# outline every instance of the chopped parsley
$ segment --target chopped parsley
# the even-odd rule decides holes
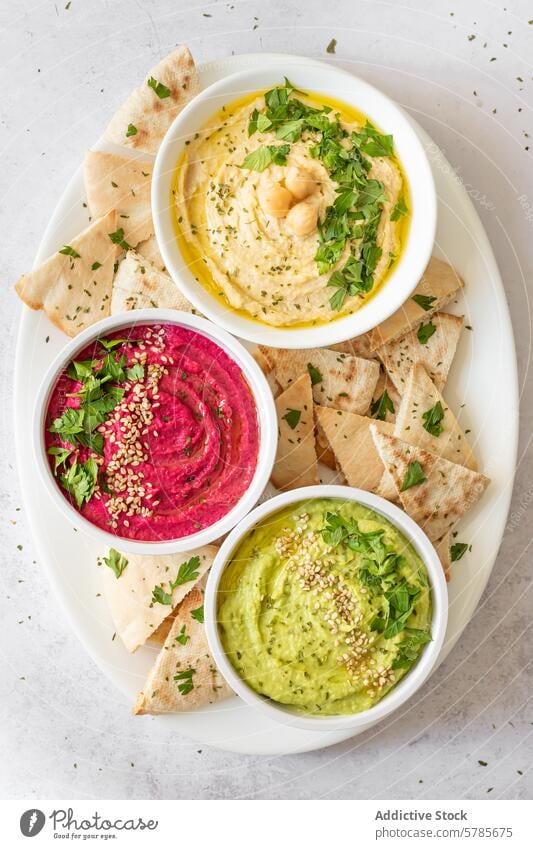
[[[136,126],[129,122],[128,127],[126,133],[126,137],[131,137],[136,135],[138,131],[136,127]]]
[[[178,682],[178,691],[184,696],[190,693],[194,689],[193,676],[196,672],[196,668],[189,667],[188,669],[173,675],[174,681]]]
[[[91,266],[91,270],[96,271],[94,270],[98,270],[101,266],[102,268],[102,263],[95,261]]]
[[[323,381],[323,376],[319,369],[315,367],[312,363],[308,362],[307,365],[307,369],[309,373],[311,379],[311,383],[313,386],[318,384]]]
[[[113,572],[116,578],[119,579],[128,565],[128,559],[114,548],[110,548],[108,557],[104,557],[103,561]]]
[[[202,604],[200,607],[191,611],[191,615],[193,619],[202,624],[204,623],[204,607]]]
[[[408,209],[402,197],[396,204],[391,214],[390,219],[393,222],[398,220],[402,217],[408,213]]]
[[[175,637],[175,641],[182,645],[186,645],[186,643],[190,640],[190,636],[186,634],[186,627],[184,624],[181,629],[179,634]]]
[[[112,233],[107,234],[113,243],[119,245],[123,250],[127,251],[131,249],[131,247],[125,239],[124,236],[124,232],[123,228],[119,228]]]
[[[450,547],[450,553],[451,561],[454,562],[459,561],[464,555],[470,546],[466,543],[455,542]]]
[[[294,430],[298,424],[300,420],[301,416],[301,410],[289,408],[285,414],[282,417],[287,423],[290,428]]]
[[[436,331],[436,327],[430,320],[427,324],[423,324],[418,328],[417,335],[418,341],[422,344],[426,344],[431,337]]]
[[[426,481],[422,466],[417,460],[413,462],[410,462],[400,489],[400,492],[404,492],[412,487],[420,484]]]
[[[159,603],[165,605],[172,605],[172,592],[179,586],[189,582],[198,578],[199,576],[198,568],[200,564],[200,560],[199,556],[193,556],[187,561],[181,564],[178,570],[177,576],[174,580],[169,582],[169,591],[167,592],[162,585],[154,587],[152,594],[152,603]]]
[[[422,414],[423,424],[424,429],[433,436],[438,437],[440,436],[444,429],[441,423],[444,417],[444,410],[440,401],[437,401],[434,406]]]
[[[154,77],[150,77],[147,82],[147,85],[152,88],[156,95],[161,99],[168,98],[171,94],[171,90],[162,83],[157,81]]]
[[[290,148],[289,144],[278,145],[270,145],[262,146],[246,156],[241,166],[243,168],[260,172],[264,171],[270,164],[285,165]]]
[[[394,405],[386,389],[385,389],[381,395],[371,404],[371,415],[378,420],[385,421],[386,419],[387,411],[394,415],[395,411]]]
[[[329,54],[335,54],[336,50],[337,40],[333,37],[326,48],[326,52]]]
[[[61,254],[66,255],[74,259],[76,258],[80,258],[80,254],[73,248],[69,245],[65,245],[59,252]]]
[[[412,300],[416,303],[425,311],[429,311],[432,307],[437,298],[436,296],[417,294],[412,296]]]
[[[60,482],[64,489],[73,497],[79,510],[92,497],[97,483],[98,471],[98,467],[94,458],[90,458],[81,464],[76,460],[70,465],[65,473],[60,475]]]

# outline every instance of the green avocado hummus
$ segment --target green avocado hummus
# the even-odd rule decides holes
[[[430,639],[431,598],[426,567],[406,538],[381,515],[355,502],[332,499],[316,499],[298,503],[271,516],[251,530],[236,549],[221,578],[218,594],[218,623],[222,644],[233,666],[244,681],[258,693],[312,715],[337,715],[357,713],[373,706],[409,671]]]

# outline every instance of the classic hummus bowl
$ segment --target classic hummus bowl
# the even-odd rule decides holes
[[[424,272],[433,247],[436,223],[436,196],[431,169],[423,147],[405,115],[391,100],[368,84],[339,69],[312,65],[294,68],[294,79],[287,79],[278,65],[241,72],[213,84],[194,98],[173,122],[158,152],[152,179],[152,211],[158,244],[167,269],[185,296],[205,315],[241,338],[275,347],[302,348],[331,345],[362,334],[386,319],[409,297]]]
[[[376,495],[346,486],[324,485],[302,488],[275,497],[257,507],[233,529],[220,548],[208,577],[204,608],[207,637],[214,660],[232,689],[243,699],[278,721],[306,729],[357,728],[387,716],[410,698],[429,676],[444,642],[448,605],[446,584],[439,556],[422,530],[403,511]]]
[[[274,402],[267,381],[250,354],[237,340],[205,319],[173,310],[149,309],[103,319],[74,338],[57,357],[45,377],[37,397],[34,427],[34,449],[37,465],[51,499],[75,526],[97,536],[102,543],[133,554],[166,554],[188,550],[214,541],[229,531],[255,505],[270,477],[278,439]]]

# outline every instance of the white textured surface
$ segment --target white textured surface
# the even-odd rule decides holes
[[[482,798],[531,796],[531,676],[527,673],[531,655],[529,575],[533,482],[529,444],[531,426],[530,323],[527,285],[532,278],[533,185],[528,133],[532,133],[531,5],[513,0],[505,9],[490,2],[446,3],[435,0],[396,2],[341,0],[329,5],[313,0],[198,4],[181,0],[72,0],[71,4],[4,0],[0,6],[2,72],[0,204],[2,243],[1,264],[3,285],[1,355],[4,393],[1,497],[1,540],[4,554],[1,580],[2,681],[0,794],[10,797],[141,798],[304,798],[331,797]],[[507,534],[480,609],[449,658],[431,680],[416,711],[388,721],[353,741],[316,753],[272,759],[228,755],[167,734],[166,727],[131,719],[128,705],[86,657],[43,580],[25,523],[12,456],[10,380],[19,307],[8,286],[31,264],[42,231],[64,185],[88,145],[98,136],[112,110],[148,67],[180,41],[187,41],[199,62],[227,54],[265,49],[327,57],[326,45],[336,37],[336,54],[328,58],[372,81],[410,110],[440,145],[469,190],[491,238],[505,282],[517,341],[524,422],[513,506]]]

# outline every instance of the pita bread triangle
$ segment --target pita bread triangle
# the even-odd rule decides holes
[[[279,489],[286,490],[319,483],[317,460],[314,435],[314,422],[311,380],[309,374],[305,373],[275,399],[278,422],[279,436],[276,457],[271,477],[272,483]]]
[[[404,509],[421,527],[432,541],[438,540],[451,530],[462,517],[480,498],[489,482],[485,476],[440,457],[426,450],[410,444],[380,431],[375,425],[371,425],[371,431],[378,452],[397,489],[400,501]],[[406,488],[410,478],[422,476],[422,480]]]
[[[412,366],[416,363],[421,363],[439,390],[444,387],[458,343],[463,324],[464,318],[445,313],[437,313],[431,317],[426,325],[421,325],[418,330],[409,333],[401,339],[384,345],[377,352],[390,378],[400,395],[404,394],[405,388]],[[421,343],[419,336],[425,327],[435,328],[428,340]]]
[[[129,652],[133,652],[147,641],[176,606],[202,577],[212,564],[217,548],[209,545],[191,551],[168,555],[140,555],[124,554],[128,564],[120,576],[116,579],[114,572],[104,564],[104,593],[118,634]],[[174,590],[170,590],[169,581],[175,581],[181,565],[189,561],[193,556],[198,556],[197,577],[176,586]],[[153,601],[153,592],[156,587],[160,587],[171,595],[171,605]]]
[[[316,405],[315,410],[318,430],[323,434],[335,456],[337,465],[350,486],[367,490],[388,497],[382,486],[384,466],[374,444],[370,429],[371,424],[382,432],[391,434],[394,426],[386,421],[379,421],[358,415]],[[396,494],[393,488],[392,495]]]
[[[34,310],[43,309],[54,324],[69,336],[73,336],[97,321],[110,315],[112,283],[118,246],[111,241],[110,234],[116,231],[116,212],[112,211],[95,221],[91,225],[33,271],[21,277],[15,285],[17,293],[27,306]]]
[[[144,257],[156,266],[159,271],[166,271],[165,265],[162,257],[159,248],[155,235],[153,233],[148,239],[139,243],[136,247],[137,253]]]
[[[417,362],[412,368],[398,409],[393,435],[407,442],[424,448],[455,463],[469,467],[473,470],[477,470],[477,463],[466,437],[451,410],[421,364]],[[433,410],[436,412],[437,418],[442,417],[433,427],[433,433],[429,432],[426,426],[432,427],[427,415]]]
[[[367,334],[369,338],[368,343],[369,350],[373,352],[378,348],[403,336],[408,332],[427,320],[438,310],[451,301],[460,288],[464,286],[464,282],[453,268],[447,263],[432,256],[422,277],[410,298],[391,316]]]
[[[192,312],[192,306],[185,298],[169,275],[161,271],[148,260],[141,256],[136,251],[130,250],[120,264],[113,283],[111,306],[111,314],[113,315],[135,309],[150,308],[168,308],[188,312]]]
[[[362,414],[368,410],[379,375],[379,365],[377,361],[355,357],[339,352],[324,348],[301,350],[271,349],[260,345],[260,350],[270,365],[278,382],[284,390],[304,373],[308,373],[311,377],[313,397],[316,403]]]
[[[139,242],[148,239],[153,232],[150,195],[153,163],[149,161],[142,161],[100,151],[87,151],[84,162],[84,177],[87,200],[92,215],[96,217],[101,216],[114,208],[117,212],[117,222],[124,232],[124,239],[131,247],[135,247]]]
[[[174,119],[199,89],[198,75],[190,52],[184,44],[167,56],[151,69],[141,85],[132,92],[120,107],[110,122],[105,132],[105,139],[116,144],[155,155],[164,135]]]
[[[193,711],[203,706],[217,702],[232,695],[232,691],[218,671],[209,652],[204,624],[192,615],[203,607],[203,582],[189,592],[178,608],[176,616],[164,644],[148,677],[143,690],[139,695],[133,711],[134,715],[174,713]]]

